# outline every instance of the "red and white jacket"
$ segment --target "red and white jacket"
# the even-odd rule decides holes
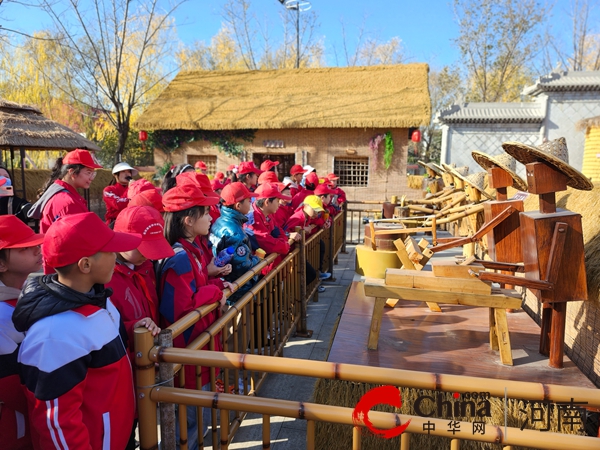
[[[18,357],[26,390],[31,424],[39,435],[34,443],[35,449],[88,449],[97,450],[124,449],[130,437],[134,418],[135,401],[131,367],[120,331],[120,314],[107,296],[109,292],[100,285],[88,294],[79,293],[57,282],[55,274],[28,280],[13,314],[15,329],[27,332],[20,346]]]
[[[48,229],[58,218],[66,215],[89,212],[85,200],[73,186],[61,180],[57,180],[53,183],[63,188],[45,202],[40,223],[40,233],[46,233]]]
[[[24,333],[16,331],[12,321],[12,316],[20,290],[1,285],[0,290],[0,400],[2,410],[0,416],[0,442],[3,449],[8,450],[19,450],[32,449],[29,423],[27,409],[27,401],[20,382],[17,360],[18,348],[24,337]]]
[[[116,184],[105,187],[103,191],[103,200],[106,205],[106,209],[105,220],[108,225],[115,220],[120,212],[127,206],[130,200],[127,196],[128,186],[117,183]]]

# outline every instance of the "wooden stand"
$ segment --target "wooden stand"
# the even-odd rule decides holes
[[[544,163],[536,162],[526,165],[529,192],[539,195],[540,210],[536,212],[520,212],[521,234],[525,279],[506,275],[483,273],[477,274],[483,280],[510,283],[526,287],[532,290],[543,304],[540,346],[540,354],[549,355],[549,367],[562,369],[564,353],[564,336],[566,320],[566,302],[587,300],[587,286],[584,261],[584,250],[581,217],[578,213],[556,209],[555,193],[566,189],[568,179],[563,173]]]

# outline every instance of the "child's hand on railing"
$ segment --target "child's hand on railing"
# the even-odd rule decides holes
[[[223,281],[223,285],[232,292],[234,291],[234,285],[232,283],[225,281]]]
[[[301,237],[300,233],[294,232],[293,232],[289,234],[289,238],[297,242],[298,241],[302,238]]]
[[[142,327],[146,327],[152,334],[152,336],[155,336],[159,334],[161,330],[161,328],[157,326],[151,318],[147,317],[140,320],[134,324],[134,328]]]
[[[219,303],[220,303],[220,309],[221,313],[225,313],[227,311],[228,307],[228,306],[226,303],[227,297],[225,293],[224,291],[221,299]]]

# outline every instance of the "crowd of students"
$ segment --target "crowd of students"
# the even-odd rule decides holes
[[[309,235],[330,226],[346,196],[336,185],[337,176],[329,174],[322,182],[311,167],[294,166],[282,184],[277,175],[277,162],[266,160],[259,169],[251,162],[243,162],[208,180],[205,163],[176,165],[166,174],[161,191],[144,179],[132,180],[138,172],[124,162],[113,167],[114,182],[103,191],[107,209],[105,221],[89,211],[77,188],[89,188],[99,166],[87,150],[73,150],[58,162],[38,201],[29,209],[29,216],[40,220],[41,234],[36,234],[13,214],[0,217],[0,441],[5,449],[135,449],[135,416],[133,330],[144,326],[154,335],[199,306],[217,303],[221,305],[176,339],[175,347],[184,347],[205,330],[256,281],[260,274],[228,298],[224,292],[237,278],[259,263],[265,253],[279,253],[275,265],[299,239],[298,226]],[[198,448],[193,407],[188,413],[188,448]],[[186,367],[186,387],[196,388],[195,367]],[[307,265],[308,281],[331,276]],[[208,368],[202,368],[202,385],[209,386]],[[30,276],[43,266],[45,276]],[[231,261],[220,260],[224,250]],[[217,341],[216,351],[225,344]]]

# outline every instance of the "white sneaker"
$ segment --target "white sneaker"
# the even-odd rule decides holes
[[[321,280],[325,280],[330,278],[331,277],[331,273],[326,272],[319,274],[319,279]]]
[[[325,288],[324,286],[320,285],[319,285],[317,289],[317,292],[320,293],[324,293],[326,289]]]

